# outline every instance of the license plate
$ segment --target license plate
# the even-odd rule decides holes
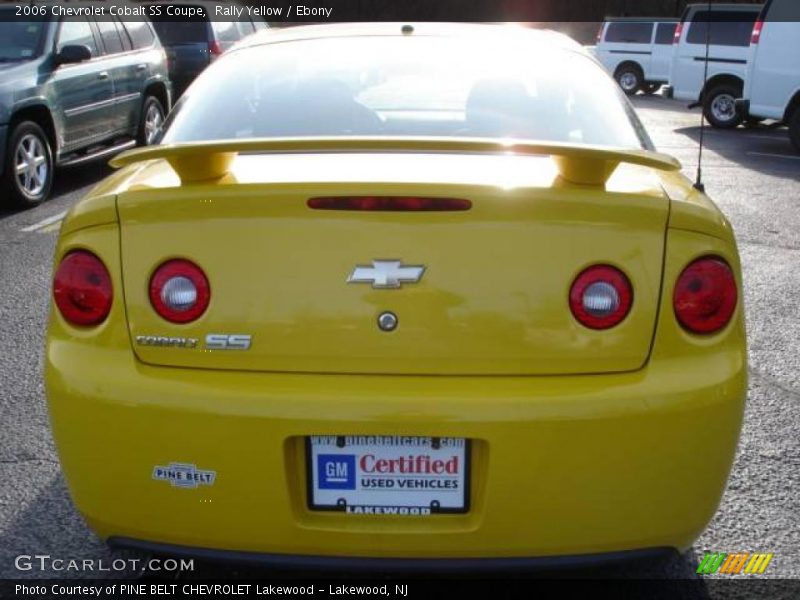
[[[469,510],[469,440],[461,438],[410,437],[404,436],[311,436],[307,438],[308,500],[310,510],[335,510],[350,514],[418,516],[447,513],[463,513]]]

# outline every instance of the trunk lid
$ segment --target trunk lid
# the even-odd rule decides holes
[[[213,369],[321,373],[518,375],[614,372],[640,369],[649,355],[660,294],[665,233],[669,204],[652,169],[622,164],[605,186],[579,186],[560,183],[553,162],[547,157],[408,153],[305,154],[240,155],[221,181],[179,186],[174,172],[162,161],[150,161],[138,170],[129,189],[118,196],[125,301],[135,353],[144,363]],[[634,302],[628,318],[610,331],[592,331],[580,325],[571,314],[567,298],[572,281],[585,267],[602,262],[622,268],[634,287]],[[189,259],[205,270],[212,291],[207,313],[193,323],[178,326],[161,319],[148,300],[148,282],[157,265],[176,257]],[[473,208],[459,212],[381,212],[313,210],[306,201],[316,196],[413,196],[470,199]],[[375,260],[397,260],[404,266],[425,266],[421,280],[393,289],[375,289],[368,283],[347,283],[356,266],[371,267]],[[217,350],[204,347],[207,335],[251,335],[249,350]],[[196,348],[136,342],[158,337],[197,340]],[[391,310],[399,320],[396,330],[384,333],[376,324],[379,314]]]

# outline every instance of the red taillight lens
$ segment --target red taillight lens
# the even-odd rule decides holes
[[[615,326],[625,319],[631,308],[633,297],[633,291],[629,280],[619,269],[606,265],[595,265],[584,270],[575,280],[570,291],[569,302],[572,313],[579,322],[588,328],[600,330],[607,329]]]
[[[222,55],[223,51],[221,46],[218,41],[208,41],[208,50],[212,58],[212,59]]]
[[[760,36],[763,28],[764,23],[761,19],[755,22],[752,32],[751,39],[751,44],[758,44],[760,40]]]
[[[679,44],[682,33],[683,27],[683,23],[678,23],[675,30],[674,34],[673,43],[675,44]]]
[[[210,286],[204,273],[198,266],[187,260],[178,259],[165,262],[155,272],[150,280],[149,293],[152,306],[161,317],[173,323],[187,323],[195,320],[203,314],[208,306],[210,299]]]
[[[676,317],[681,325],[690,332],[704,334],[717,332],[729,323],[737,304],[737,288],[735,278],[731,269],[725,261],[716,257],[707,257],[696,260],[684,269],[677,281],[673,296],[673,304]]]
[[[53,292],[55,303],[65,320],[74,325],[89,326],[100,324],[107,318],[112,304],[113,292],[110,276],[102,261],[89,251],[77,250],[67,254],[61,262],[54,276]]]
[[[422,212],[445,211],[465,211],[470,209],[472,205],[471,201],[463,199],[448,198],[376,196],[346,196],[342,197],[320,197],[310,198],[307,202],[308,207],[313,209],[328,210],[363,211],[406,211],[411,212],[418,211]]]

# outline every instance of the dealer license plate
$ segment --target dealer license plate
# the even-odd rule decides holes
[[[461,438],[443,438],[396,436],[309,436],[307,440],[309,506],[311,510],[336,510],[351,514],[419,516],[435,514],[468,512],[469,507],[469,440]]]

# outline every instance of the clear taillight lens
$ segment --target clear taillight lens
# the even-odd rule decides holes
[[[633,294],[630,282],[625,274],[617,268],[606,265],[595,265],[584,270],[575,280],[570,290],[569,303],[573,315],[580,323],[589,328],[599,330],[611,328],[623,321],[629,312],[632,304]]]
[[[192,262],[181,259],[166,261],[156,270],[150,280],[149,293],[152,306],[161,317],[173,323],[187,323],[198,319],[207,309],[210,299],[210,286],[206,277],[202,270]]]

